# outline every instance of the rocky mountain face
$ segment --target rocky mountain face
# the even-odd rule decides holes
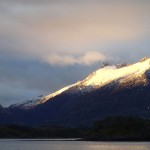
[[[40,125],[66,126],[71,127],[84,127],[90,126],[98,120],[108,116],[130,116],[146,118],[150,118],[150,59],[144,58],[139,62],[132,65],[125,64],[117,65],[112,65],[108,64],[96,71],[91,74],[86,78],[82,81],[78,81],[77,83],[70,85],[54,93],[29,100],[25,102],[13,105],[7,108],[0,108],[0,123],[7,124]]]

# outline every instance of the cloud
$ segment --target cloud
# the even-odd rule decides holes
[[[111,57],[122,57],[121,60],[124,59],[122,54],[126,52],[127,56],[131,54],[133,45],[136,45],[134,48],[140,51],[144,51],[137,44],[146,37],[149,37],[150,29],[149,30],[150,22],[149,16],[150,10],[150,6],[148,1],[141,2],[139,1],[135,3],[134,0],[121,1],[117,0],[109,1],[100,1],[94,0],[94,2],[90,0],[72,1],[74,0],[46,0],[42,1],[38,0],[36,2],[33,0],[2,0],[0,3],[0,25],[1,23],[0,32],[0,53],[6,53],[14,56],[39,60],[40,61],[44,59],[44,61],[52,65],[68,65],[81,64],[86,65],[94,63],[102,59],[103,60],[105,56],[103,57],[104,53],[107,55],[111,54]],[[148,43],[147,47],[149,47]]]
[[[52,54],[44,56],[43,57],[43,61],[44,61],[50,64],[51,65],[58,65],[62,66],[73,65],[77,64],[84,65],[90,65],[94,63],[106,60],[108,58],[105,55],[97,51],[90,51],[82,55],[78,56],[69,55],[59,54]]]
[[[44,2],[39,0],[35,2],[34,0],[29,1],[21,0],[22,4],[17,0],[12,0],[15,4],[10,4],[11,0],[5,1],[3,0],[3,9],[0,9],[0,22],[1,26],[0,31],[0,35],[6,37],[4,40],[13,39],[13,43],[6,43],[5,46],[6,47],[10,45],[9,51],[12,51],[11,47],[15,45],[15,53],[22,53],[22,55],[26,54],[34,56],[43,53],[41,52],[49,54],[57,52],[75,53],[80,54],[80,52],[84,53],[88,51],[97,50],[102,50],[101,53],[106,50],[102,47],[108,47],[112,43],[129,42],[133,42],[142,39],[146,36],[149,36],[150,30],[149,31],[150,21],[149,17],[150,9],[150,2],[137,2],[121,1],[115,0],[112,2],[96,1],[98,0],[92,1],[88,0],[88,4],[86,0],[80,1],[75,2],[67,0],[58,1],[50,0],[44,0]]]

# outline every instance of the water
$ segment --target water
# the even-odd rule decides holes
[[[40,140],[0,140],[0,150],[150,150],[150,142],[93,142],[75,141],[58,141]]]

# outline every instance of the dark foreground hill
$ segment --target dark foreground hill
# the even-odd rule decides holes
[[[80,140],[101,141],[130,141],[149,141],[150,139],[150,120],[141,119],[137,118],[125,117],[108,117],[95,123],[95,125],[89,128],[74,128],[54,127],[46,126],[36,127],[18,126],[14,125],[8,126],[0,126],[0,138],[51,138],[55,139],[66,138],[76,138]]]

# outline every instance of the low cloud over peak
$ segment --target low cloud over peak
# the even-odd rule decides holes
[[[51,65],[57,65],[62,66],[73,65],[77,64],[84,65],[90,65],[95,63],[97,62],[104,61],[108,58],[105,55],[97,51],[90,51],[88,52],[87,52],[81,55],[77,56],[72,55],[60,54],[48,54],[50,55],[43,56],[43,60]]]

